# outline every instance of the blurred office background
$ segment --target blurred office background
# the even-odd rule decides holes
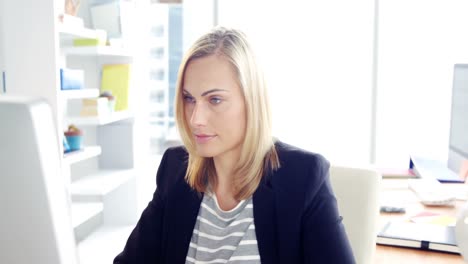
[[[138,70],[138,99],[135,130],[139,142],[132,151],[138,153],[142,167],[138,172],[138,209],[140,213],[151,198],[155,188],[155,175],[162,154],[167,147],[180,144],[174,121],[173,105],[178,68],[184,52],[200,36],[218,25],[238,28],[246,32],[264,69],[270,92],[273,110],[274,135],[280,140],[314,152],[321,153],[334,164],[373,164],[378,167],[405,168],[408,164],[410,154],[420,154],[443,161],[447,160],[449,134],[453,63],[468,63],[468,15],[468,2],[461,0],[355,0],[303,1],[194,0],[172,1],[140,0],[122,1],[134,3],[136,18],[132,24],[134,65]],[[2,22],[0,29],[0,93],[8,93],[8,72],[3,74],[8,65],[7,55],[12,53],[2,36],[12,33],[13,27],[7,29]],[[82,1],[79,13],[85,21],[85,26],[91,27],[89,20],[89,2],[116,2],[112,0]],[[121,248],[131,229],[131,224],[124,232],[106,237]],[[0,19],[14,21],[5,7],[20,6],[4,0],[0,2]],[[47,5],[51,9],[63,5],[64,0],[55,0]],[[37,11],[41,15],[51,10],[44,8]],[[27,30],[18,27],[23,35]]]
[[[385,167],[406,167],[409,153],[418,153],[438,159],[446,159],[448,148],[449,121],[453,64],[466,62],[468,58],[468,36],[463,33],[468,23],[468,18],[464,15],[468,9],[468,2],[459,0],[441,1],[378,1],[370,0],[348,1],[268,1],[221,0],[217,1],[183,1],[178,16],[183,21],[170,30],[182,25],[182,48],[169,47],[178,57],[200,35],[214,25],[230,26],[238,28],[246,32],[255,46],[259,58],[263,64],[269,85],[273,104],[275,135],[280,139],[310,150],[322,153],[334,163],[373,163]],[[169,76],[177,70],[175,58],[169,69]],[[171,90],[175,79],[169,77]]]

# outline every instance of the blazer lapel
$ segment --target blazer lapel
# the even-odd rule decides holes
[[[179,181],[174,188],[175,191],[168,197],[168,202],[167,204],[172,206],[167,209],[167,222],[168,229],[166,260],[164,263],[185,263],[186,256],[188,251],[189,245],[202,199],[202,196],[195,191],[185,182],[184,177],[179,177]]]
[[[262,181],[253,196],[254,222],[259,251],[262,263],[278,263],[277,239],[276,228],[275,196],[273,190],[265,184],[265,180]]]

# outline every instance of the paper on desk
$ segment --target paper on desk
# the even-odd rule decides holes
[[[419,223],[432,224],[446,226],[455,226],[456,224],[456,217],[441,214],[428,211],[424,211],[410,218],[410,221],[414,223]]]

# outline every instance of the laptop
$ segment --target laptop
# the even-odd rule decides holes
[[[443,163],[439,161],[415,156],[411,156],[410,160],[410,164],[409,166],[413,171],[416,175],[422,178],[429,177],[434,178],[443,183],[464,183],[465,180],[461,178],[458,174],[451,170]]]

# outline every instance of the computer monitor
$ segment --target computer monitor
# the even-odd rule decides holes
[[[16,263],[20,264],[33,263],[62,264],[77,264],[77,255],[70,213],[69,200],[60,170],[60,154],[57,131],[54,125],[51,108],[44,100],[0,95],[0,213],[0,263]]]
[[[468,160],[468,64],[454,64],[452,93],[451,110],[450,134],[449,141],[448,168],[457,173],[459,172],[463,162]]]

